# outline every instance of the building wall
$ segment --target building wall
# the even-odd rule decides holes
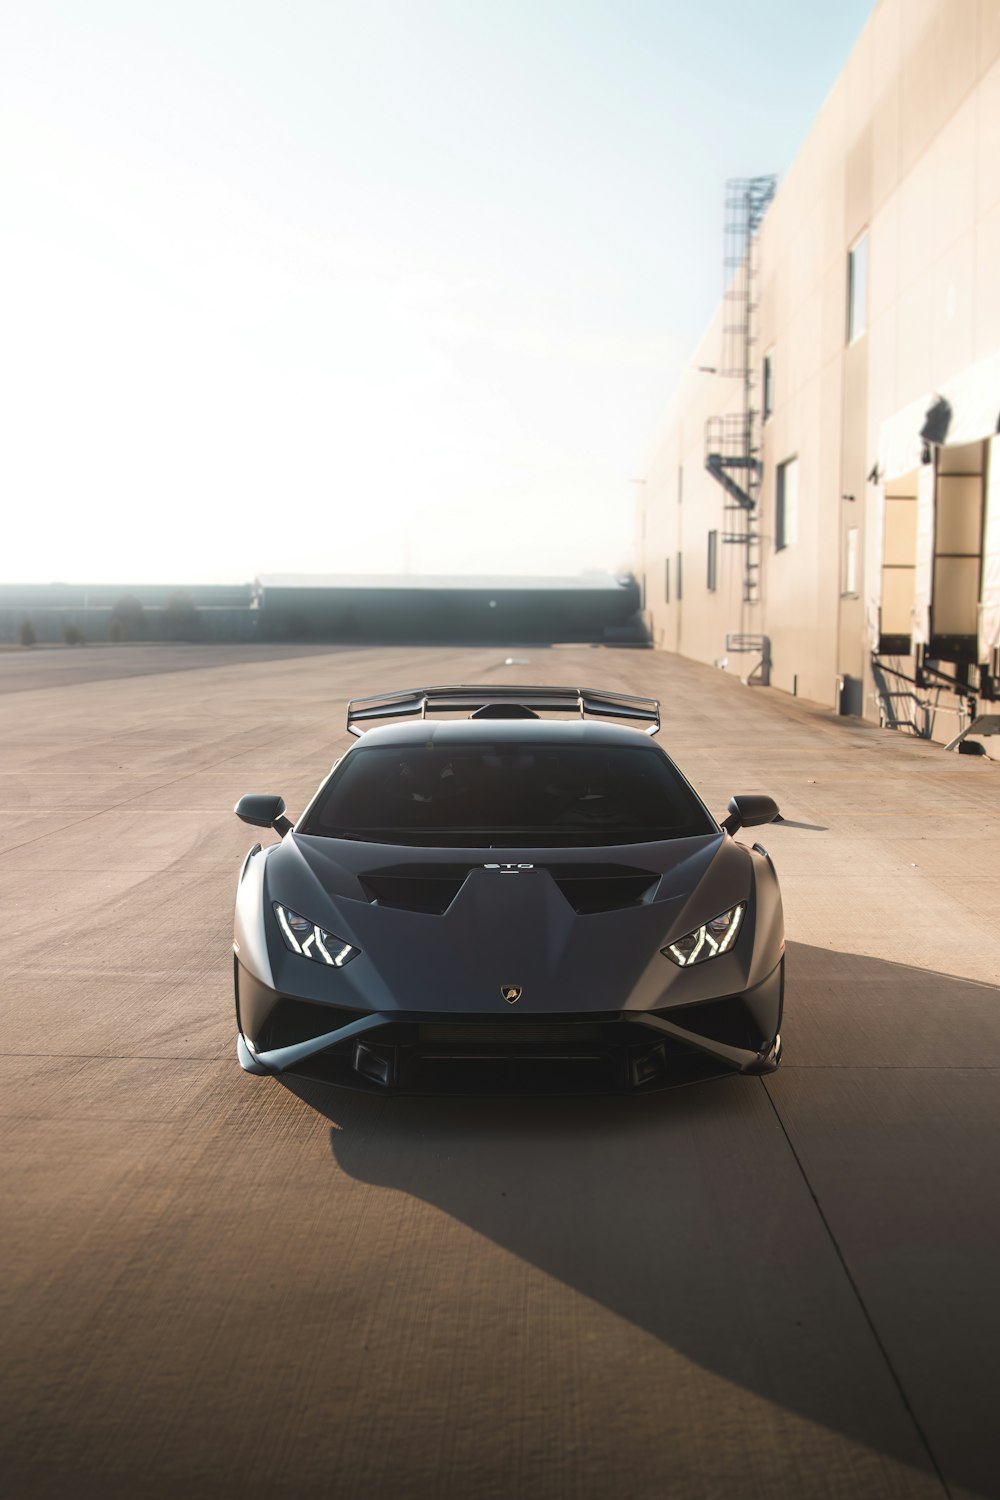
[[[69,632],[87,642],[105,642],[114,637],[113,624],[115,606],[127,598],[142,606],[141,619],[125,632],[124,639],[163,640],[241,641],[257,639],[257,613],[252,608],[252,585],[194,585],[8,584],[0,583],[0,645],[17,644],[24,625],[29,624],[39,644],[63,643]]]
[[[157,586],[0,585],[0,645],[18,644],[27,625],[38,644],[123,640],[255,641],[259,640],[414,641],[602,641],[646,645],[636,579],[589,576],[577,579],[511,579],[357,578],[258,580],[254,586],[196,586],[180,589]]]
[[[85,607],[36,605],[28,608],[7,608],[0,599],[0,646],[17,645],[26,622],[30,623],[36,642],[41,645],[63,644],[68,640],[81,644],[104,643],[115,639],[112,609],[101,604]],[[199,606],[192,617],[179,619],[158,606],[145,607],[140,628],[123,633],[122,639],[129,641],[194,641],[205,643],[253,642],[259,638],[259,620],[257,612],[249,607]]]
[[[739,382],[697,370],[720,364],[722,312],[719,308],[671,403],[639,491],[639,547],[653,644],[709,662],[726,658],[726,632],[751,631],[771,637],[773,685],[835,708],[842,678],[865,682],[868,653],[863,585],[865,537],[880,426],[894,414],[1000,348],[1000,7],[995,0],[880,0],[767,213],[758,236],[759,290],[757,361],[772,350],[775,410],[761,431],[764,472],[760,498],[761,602],[749,609],[741,604],[742,549],[722,544],[717,592],[706,588],[707,532],[730,529],[740,518],[724,514],[724,493],[704,468],[705,418],[740,409]],[[799,529],[796,544],[775,550],[776,467],[795,455],[799,461]],[[868,237],[867,332],[847,345],[848,250],[865,231]],[[847,532],[858,528],[857,587],[849,596],[844,589]],[[753,661],[729,654],[728,669],[744,674]],[[683,599],[674,586],[678,550],[683,554]],[[665,558],[670,557],[671,600],[664,599]],[[678,498],[677,466],[684,466],[683,499]],[[864,712],[877,712],[868,683]]]
[[[639,590],[634,580],[515,580],[341,579],[318,583],[263,580],[257,582],[256,602],[262,639],[312,639],[411,642],[444,641],[618,641],[646,643],[639,615]]]

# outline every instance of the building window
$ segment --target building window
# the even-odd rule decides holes
[[[850,345],[864,333],[867,327],[868,242],[867,231],[855,243],[848,251],[848,295],[847,340]]]
[[[716,591],[717,581],[718,532],[713,530],[708,532],[707,559],[707,587],[709,591]]]
[[[676,555],[676,599],[681,602],[683,589],[682,560],[682,555],[679,551]]]
[[[670,560],[668,556],[665,560],[664,585],[664,601],[669,604],[670,600]]]
[[[765,423],[773,413],[774,406],[773,371],[773,350],[766,352],[763,359],[762,384],[762,416]]]
[[[845,595],[853,596],[858,593],[858,542],[859,530],[857,526],[847,528],[845,539],[844,564],[844,583],[843,588]]]
[[[777,551],[792,545],[797,541],[798,529],[799,465],[797,458],[791,458],[778,466],[776,474],[776,502],[775,545]]]

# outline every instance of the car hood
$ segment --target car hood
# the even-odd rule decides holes
[[[444,849],[364,843],[291,834],[269,851],[264,877],[264,898],[280,901],[359,949],[362,956],[336,973],[282,950],[279,937],[270,944],[277,988],[333,1000],[330,985],[337,987],[337,1003],[394,1011],[505,1012],[502,987],[519,988],[525,1008],[547,1011],[614,1011],[649,1004],[678,978],[695,979],[662,958],[659,950],[676,937],[749,896],[753,879],[748,852],[722,833],[656,843],[581,849]],[[742,969],[735,952],[710,965],[732,967],[735,989]]]

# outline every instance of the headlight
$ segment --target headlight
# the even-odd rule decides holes
[[[734,945],[746,908],[746,903],[740,903],[672,943],[661,952],[679,966],[686,967],[701,963],[730,950]]]
[[[273,906],[286,946],[296,953],[315,961],[329,966],[342,967],[359,954],[360,950],[279,903],[274,902]]]

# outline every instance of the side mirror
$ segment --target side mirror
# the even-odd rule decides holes
[[[234,807],[235,815],[246,823],[256,827],[273,828],[283,837],[293,826],[290,820],[284,817],[285,805],[283,798],[277,795],[259,794],[249,794],[242,797]]]
[[[721,827],[732,835],[741,827],[749,827],[767,824],[780,817],[778,806],[772,798],[766,795],[752,794],[731,797],[728,806],[729,816],[721,822]]]

